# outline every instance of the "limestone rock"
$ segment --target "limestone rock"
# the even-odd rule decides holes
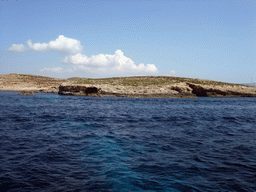
[[[18,95],[34,95],[34,92],[30,91],[21,91],[23,92],[19,92]]]
[[[50,89],[45,89],[40,92],[42,93],[58,93],[58,89],[52,88]]]
[[[75,95],[77,96],[82,95],[86,95],[88,96],[90,94],[96,94],[100,93],[100,89],[93,86],[89,87],[84,86],[70,85],[60,85],[59,88],[58,94],[63,95]]]
[[[86,96],[103,97],[101,96],[110,97],[147,97],[151,98],[152,97],[156,98],[183,97],[187,98],[188,97],[196,97],[196,95],[192,93],[192,89],[187,85],[182,84],[182,85],[183,86],[176,88],[181,90],[180,92],[173,90],[169,88],[156,86],[144,86],[137,87],[127,86],[123,86],[115,85],[117,86],[109,85],[90,85],[86,84],[82,85],[63,84],[59,87],[59,91],[58,94],[66,95],[81,96]]]
[[[162,76],[155,76],[107,78],[95,79],[81,78],[59,79],[33,75],[13,74],[7,75],[0,75],[0,91],[23,91],[18,95],[31,95],[35,93],[58,93],[64,95],[74,95],[81,96],[81,95],[97,97],[105,96],[118,97],[173,97],[177,98],[184,97],[195,97],[199,96],[210,97],[256,97],[256,88],[237,84],[233,84],[213,81],[174,77]]]
[[[256,97],[256,88],[254,87],[238,86],[239,85],[233,86],[229,86],[225,85],[221,86],[203,85],[202,85],[187,83],[192,90],[193,90],[192,92],[198,96],[211,97]]]

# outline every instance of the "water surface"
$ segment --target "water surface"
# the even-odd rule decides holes
[[[55,94],[36,94],[32,96],[18,96],[16,92],[0,92],[0,191],[174,191],[256,191],[256,98],[199,98],[195,99],[145,98],[103,98],[62,96]]]

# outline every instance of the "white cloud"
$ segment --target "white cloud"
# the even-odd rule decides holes
[[[56,67],[48,68],[46,67],[41,69],[38,71],[45,72],[58,72],[56,73],[63,72],[73,72],[73,70],[71,69],[64,69],[60,67]]]
[[[175,74],[177,72],[174,70],[170,70],[170,74]]]
[[[20,44],[13,44],[8,50],[12,51],[16,51],[20,52],[28,50],[33,50],[38,52],[55,51],[63,53],[66,55],[62,63],[70,64],[73,69],[65,70],[60,67],[44,68],[39,71],[58,72],[83,71],[96,74],[101,73],[101,74],[122,75],[139,75],[156,74],[158,71],[157,67],[153,64],[145,64],[141,63],[136,65],[133,60],[125,56],[121,50],[116,50],[114,55],[108,54],[103,54],[93,55],[89,57],[81,53],[83,48],[78,40],[59,35],[60,36],[56,39],[47,43],[33,43],[31,39],[26,42],[27,46]]]
[[[159,71],[158,70],[154,64],[146,64],[146,65],[142,63],[137,65],[129,58],[125,56],[121,50],[117,50],[114,55],[107,54],[103,55],[105,54],[94,55],[88,58],[87,56],[80,53],[78,53],[74,55],[66,56],[63,62],[66,63],[73,65],[73,67],[75,71],[80,70],[91,72],[100,72],[121,73],[137,74],[150,73],[156,73]]]
[[[68,38],[62,35],[60,35],[57,39],[48,43],[35,43],[33,44],[31,40],[28,40],[27,43],[28,47],[33,50],[36,51],[56,51],[64,53],[70,55],[75,54],[81,52],[83,47],[81,45],[80,41],[76,40],[77,39]]]
[[[48,43],[32,43],[32,40],[28,40],[27,42],[27,46],[26,46],[22,44],[14,44],[7,50],[14,51],[20,51],[18,52],[29,50],[29,49],[40,52],[47,51],[57,51],[65,54],[70,55],[76,54],[81,52],[83,48],[81,45],[80,41],[76,40],[77,39],[68,38],[62,35],[59,35],[59,37],[53,41],[51,41]]]
[[[22,44],[12,44],[12,46],[7,49],[10,51],[23,52],[27,50],[28,48]]]

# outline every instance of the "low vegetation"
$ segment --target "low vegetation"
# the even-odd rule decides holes
[[[96,79],[88,78],[82,78],[74,77],[67,80],[71,80],[74,84],[106,84],[113,85],[134,86],[141,86],[160,85],[164,85],[178,83],[184,82],[189,83],[199,84],[206,85],[228,85],[233,86],[236,84],[233,84],[221,82],[207,80],[203,80],[187,78],[176,77],[166,76],[137,76],[133,77],[123,77],[103,78]]]
[[[11,74],[7,75],[0,75],[0,87],[11,86],[16,86],[17,88],[22,87],[57,87],[61,84],[65,82],[73,84],[101,84],[110,85],[117,86],[115,85],[128,86],[136,87],[139,86],[153,86],[151,85],[162,86],[169,85],[177,83],[189,83],[205,85],[219,85],[224,86],[222,85],[236,86],[236,84],[232,84],[228,83],[213,81],[188,78],[177,77],[167,76],[142,76],[124,77],[102,78],[84,78],[74,77],[66,79],[62,79],[52,78],[42,76],[22,74]]]

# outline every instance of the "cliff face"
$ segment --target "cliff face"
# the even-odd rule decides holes
[[[69,85],[63,86],[65,85],[60,85],[59,88],[58,94],[63,95],[87,95],[98,94],[100,93],[100,89],[95,87],[78,86],[74,85]]]
[[[192,89],[184,83],[179,84],[175,84],[171,86],[163,86],[159,85],[149,86],[140,86],[136,87],[130,86],[115,85],[101,84],[96,84],[92,85],[88,84],[79,85],[69,84],[64,83],[59,87],[59,91],[58,94],[65,95],[74,95],[78,96],[79,95],[102,96],[106,96],[129,97],[182,97],[196,97],[196,95],[192,93]]]
[[[250,87],[239,85],[230,86],[232,85],[215,86],[209,85],[200,85],[188,83],[187,82],[188,86],[192,88],[192,93],[193,93],[198,96],[211,97],[256,97],[256,88],[254,87]]]
[[[189,83],[177,83],[177,84],[162,86],[142,86],[138,87],[113,85],[81,85],[60,85],[58,93],[64,95],[79,95],[102,96],[107,96],[130,97],[187,97],[191,97],[193,98],[198,96],[209,97],[256,97],[256,88],[252,87],[241,86],[237,85],[233,86],[224,85],[220,86],[205,85],[201,85]]]

